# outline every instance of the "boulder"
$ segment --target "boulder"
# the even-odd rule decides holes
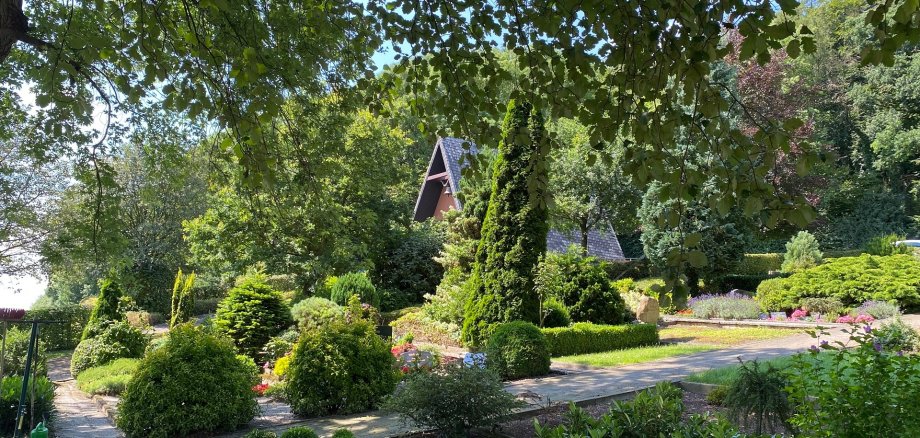
[[[636,311],[636,316],[638,320],[644,323],[657,324],[659,317],[659,304],[657,300],[647,296],[643,296],[640,301]]]

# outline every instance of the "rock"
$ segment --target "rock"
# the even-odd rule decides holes
[[[636,315],[638,320],[644,323],[657,324],[659,317],[659,304],[657,300],[647,296],[641,297],[641,299],[637,308]]]

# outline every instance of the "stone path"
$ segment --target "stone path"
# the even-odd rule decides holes
[[[70,363],[70,355],[48,360],[48,375],[55,385],[55,415],[52,425],[53,436],[57,438],[123,438],[123,434],[114,426],[108,417],[93,400],[77,389],[74,381],[69,371]]]

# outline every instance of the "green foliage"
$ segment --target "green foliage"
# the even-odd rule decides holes
[[[248,423],[259,412],[252,386],[258,382],[252,369],[237,358],[233,344],[229,340],[212,335],[201,329],[186,324],[175,327],[169,333],[167,341],[142,359],[121,398],[116,424],[127,436],[140,437],[186,436],[231,431]]]
[[[254,429],[249,432],[242,437],[245,438],[277,438],[277,434],[271,431],[259,429]]]
[[[490,336],[485,349],[489,367],[497,372],[502,378],[513,379],[540,376],[548,374],[550,369],[550,351],[545,336],[538,327],[531,323],[522,321],[514,321],[497,325]]]
[[[905,206],[905,196],[887,189],[873,177],[863,177],[850,180],[836,186],[822,200],[821,211],[827,219],[825,224],[815,229],[815,234],[824,248],[841,250],[864,247],[872,238],[893,233],[902,234],[910,230],[911,224]]]
[[[832,259],[817,267],[796,273],[785,279],[774,279],[763,281],[758,288],[757,299],[766,310],[786,310],[795,308],[803,298],[827,297],[839,299],[845,306],[855,306],[869,300],[896,302],[903,307],[914,307],[920,305],[920,260],[908,255],[896,255],[884,257],[864,255],[859,257],[847,257]]]
[[[387,344],[376,334],[373,326],[363,320],[345,324],[334,324],[321,329],[304,333],[297,346],[288,371],[286,393],[292,412],[298,415],[314,416],[360,412],[374,408],[381,399],[393,391],[398,380],[394,359]]]
[[[562,328],[546,328],[541,330],[545,335],[552,356],[555,357],[599,352],[657,344],[659,341],[657,327],[653,324],[633,324],[613,326],[599,325],[587,323],[576,323],[570,327]]]
[[[466,287],[471,291],[465,310],[462,338],[465,345],[476,346],[484,343],[493,324],[517,320],[539,323],[540,298],[534,291],[534,270],[545,251],[548,228],[547,193],[545,189],[548,178],[548,164],[546,159],[551,144],[544,136],[543,115],[528,103],[519,103],[512,100],[508,103],[498,155],[493,165],[491,196],[481,232],[482,237],[476,253],[476,260],[471,278]]]
[[[894,436],[911,436],[920,426],[920,412],[917,408],[920,392],[920,356],[887,351],[876,347],[874,333],[866,333],[863,327],[854,327],[848,330],[849,340],[846,345],[824,343],[794,357],[786,371],[788,382],[786,389],[790,403],[795,407],[789,422],[804,434],[823,437]]]
[[[626,320],[628,310],[618,291],[611,283],[604,268],[604,264],[593,257],[584,257],[572,250],[564,254],[548,254],[538,268],[536,287],[539,294],[544,297],[555,297],[568,307],[572,320],[578,322],[592,322],[600,324],[619,324]]]
[[[460,346],[460,326],[456,324],[447,322],[441,322],[430,317],[422,311],[408,313],[389,324],[393,327],[394,335],[411,333],[418,341],[441,345],[454,346]]]
[[[132,326],[127,321],[107,321],[97,326],[89,338],[85,339],[75,348],[71,358],[71,364],[70,369],[73,376],[78,377],[86,369],[103,365],[120,358],[139,358],[143,356],[149,342],[148,337],[138,329]]]
[[[744,275],[764,275],[774,271],[780,271],[784,258],[784,254],[778,253],[766,253],[762,254],[745,254],[738,266],[735,268],[734,273]]]
[[[355,436],[353,433],[346,429],[338,429],[333,433],[332,438],[354,438]]]
[[[25,428],[21,432],[28,435],[27,428],[29,424],[53,418],[54,408],[55,386],[47,377],[39,376],[34,380],[30,379],[29,388],[26,394],[26,402],[29,407],[26,411],[24,419]],[[15,420],[22,388],[22,375],[16,376],[4,377],[0,389],[0,429],[7,433],[16,429]],[[34,381],[34,399],[32,389]],[[31,409],[34,401],[34,411]]]
[[[857,315],[862,314],[866,314],[870,315],[876,319],[883,319],[901,316],[901,312],[899,306],[890,302],[870,300],[865,302],[853,311]]]
[[[396,235],[392,244],[384,252],[381,262],[375,265],[373,276],[378,287],[384,290],[396,291],[403,296],[408,304],[420,303],[425,294],[434,292],[443,274],[443,267],[433,259],[440,253],[444,243],[444,237],[439,224],[432,220],[414,227],[404,235]],[[394,310],[386,307],[382,310]]]
[[[221,298],[200,298],[194,300],[194,306],[192,312],[195,315],[199,315],[214,314],[218,308]]]
[[[300,426],[301,427],[296,427],[285,430],[279,438],[319,438],[317,434],[313,430],[309,428]]]
[[[60,321],[59,323],[42,325],[39,337],[40,341],[44,348],[50,351],[74,349],[81,339],[83,331],[88,321],[90,312],[87,308],[77,304],[52,304],[46,307],[33,308],[27,311],[24,319],[29,319],[55,321]]]
[[[379,307],[380,303],[380,295],[366,273],[362,272],[350,273],[338,277],[337,281],[332,286],[330,299],[335,303],[342,306],[346,305],[348,301],[353,295],[357,295],[360,299],[362,303],[367,303],[375,307]]]
[[[277,360],[292,351],[299,338],[300,332],[297,328],[286,330],[286,331],[277,336],[273,337],[268,341],[263,349],[265,352],[268,360]]]
[[[886,350],[890,352],[916,352],[920,346],[920,335],[915,329],[898,318],[892,321],[887,322],[880,327],[872,331],[874,337],[874,341],[878,343]]]
[[[344,309],[337,304],[325,298],[313,297],[309,297],[295,304],[291,309],[291,313],[294,320],[302,331],[314,330],[322,327],[340,319],[344,316]]]
[[[742,294],[732,293],[722,295],[706,295],[692,299],[690,303],[690,308],[693,312],[693,316],[708,319],[713,318],[742,320],[745,319],[758,319],[762,312],[760,304],[751,298]]]
[[[170,328],[175,326],[188,320],[192,315],[195,304],[194,290],[195,276],[194,272],[188,275],[183,275],[182,271],[180,268],[175,279],[172,296],[171,309]]]
[[[905,245],[897,245],[894,243],[907,239],[904,235],[890,234],[888,235],[876,237],[867,242],[865,246],[865,252],[872,255],[883,256],[898,254],[912,254],[913,252],[912,248]]]
[[[786,245],[786,251],[781,268],[783,272],[796,272],[820,265],[823,259],[823,255],[820,250],[818,243],[814,236],[806,231],[799,231]]]
[[[799,307],[811,314],[817,313],[823,315],[833,317],[841,315],[844,311],[844,305],[839,299],[833,298],[804,298],[799,301]]]
[[[85,369],[76,377],[77,387],[86,394],[112,395],[119,395],[123,392],[136,370],[140,360],[136,358],[124,358],[117,359],[106,364]]]
[[[554,327],[566,327],[570,325],[572,321],[568,309],[559,300],[554,297],[550,297],[542,303],[542,312],[541,327],[551,328]]]
[[[272,289],[265,281],[265,276],[261,274],[251,274],[241,278],[225,299],[221,301],[214,319],[214,326],[219,332],[227,335],[233,340],[239,351],[254,358],[272,336],[277,335],[292,324],[290,310],[279,292]]]
[[[117,321],[123,319],[123,315],[119,309],[119,304],[120,300],[123,295],[120,286],[116,280],[110,277],[100,280],[100,285],[99,294],[83,333],[81,341],[87,339],[89,331],[95,325],[108,321]]]
[[[706,395],[706,400],[710,405],[717,406],[724,406],[725,400],[729,391],[729,387],[724,385],[719,385],[712,389],[713,390]]]
[[[5,345],[6,350],[5,352],[4,373],[9,376],[20,375],[24,374],[26,358],[30,337],[30,328],[24,329],[16,325],[12,325],[6,330]],[[45,375],[47,370],[46,365],[47,356],[45,347],[39,341],[37,354],[33,359],[32,367],[37,371],[38,375]],[[27,324],[21,327],[29,327]]]
[[[783,429],[788,429],[788,421],[791,415],[792,411],[785,389],[788,383],[782,372],[768,363],[763,366],[755,360],[748,362],[741,361],[737,376],[728,389],[723,403],[729,410],[729,415],[736,423],[752,429],[756,435],[760,435],[766,432],[777,433]]]
[[[435,429],[448,437],[457,437],[468,436],[469,431],[474,428],[488,428],[500,422],[511,413],[513,409],[523,405],[513,395],[506,391],[498,375],[489,370],[478,367],[468,367],[456,364],[450,364],[431,372],[412,373],[386,402],[384,408],[412,421],[416,426],[427,429]]]

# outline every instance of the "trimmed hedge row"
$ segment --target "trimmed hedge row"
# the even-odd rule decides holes
[[[750,253],[745,255],[733,274],[740,276],[760,276],[768,274],[771,271],[780,271],[784,257],[784,253],[762,253],[758,254]],[[844,257],[853,257],[861,255],[862,250],[840,250],[836,251],[825,251],[823,254],[825,260]]]
[[[570,327],[541,329],[545,336],[550,348],[551,355],[555,357],[578,354],[585,354],[658,344],[659,338],[656,325],[652,324],[600,325],[589,323],[577,323]]]

